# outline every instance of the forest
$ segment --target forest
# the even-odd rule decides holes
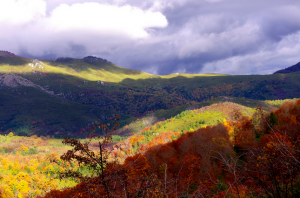
[[[1,177],[0,191],[2,197],[137,197],[296,197],[300,197],[300,138],[300,100],[283,103],[277,110],[267,111],[258,106],[254,112],[245,113],[245,109],[236,108],[229,112],[233,104],[222,105],[229,116],[214,124],[206,125],[203,121],[204,117],[199,117],[200,122],[196,123],[193,129],[164,132],[161,128],[169,128],[168,123],[199,116],[194,112],[203,112],[203,109],[184,112],[166,121],[157,123],[142,130],[136,135],[112,144],[112,139],[117,140],[116,135],[112,136],[118,124],[116,118],[112,122],[113,129],[107,124],[96,123],[93,127],[103,131],[104,137],[91,136],[83,141],[66,137],[60,145],[63,151],[59,154],[53,152],[35,153],[41,146],[49,144],[49,140],[35,136],[31,140],[32,147],[28,149],[29,142],[25,143],[26,139],[18,138],[24,145],[14,148],[7,148],[7,153],[2,155],[0,159],[1,165],[0,169]],[[5,139],[13,140],[13,134],[6,136],[1,136],[1,142]],[[131,146],[126,148],[124,142],[129,142]],[[9,149],[13,150],[14,155],[9,155]],[[53,145],[58,142],[52,140]]]
[[[24,58],[24,64],[15,63],[17,57],[2,57],[4,61],[0,62],[0,96],[0,106],[2,110],[0,114],[0,134],[6,134],[14,130],[17,135],[26,136],[36,135],[41,136],[53,135],[57,138],[62,138],[66,136],[80,136],[80,130],[86,130],[94,121],[99,120],[104,123],[108,123],[108,118],[116,114],[121,116],[120,124],[124,126],[141,117],[153,112],[170,109],[182,106],[192,106],[199,105],[221,97],[238,98],[249,100],[260,100],[260,104],[267,100],[274,100],[292,98],[299,98],[299,72],[284,74],[262,75],[232,75],[210,74],[188,74],[152,75],[142,72],[129,70],[106,62],[99,62],[91,64],[82,59],[67,59],[61,62],[41,60],[35,63],[36,66],[32,67],[33,60]],[[7,86],[6,81],[11,83],[18,82],[14,87]],[[34,121],[36,123],[33,129],[28,130]],[[82,65],[87,66],[85,70]]]
[[[296,102],[286,102],[277,110],[266,113],[260,108],[250,117],[244,116],[237,111],[232,122],[227,121],[212,127],[210,126],[182,134],[179,138],[166,144],[159,144],[150,148],[146,151],[126,158],[123,164],[107,161],[106,157],[102,155],[105,150],[104,144],[106,140],[99,144],[100,153],[94,153],[85,145],[73,139],[65,139],[65,143],[71,145],[74,149],[65,154],[60,158],[66,161],[75,161],[81,164],[90,166],[95,173],[94,177],[85,177],[72,170],[65,172],[64,177],[74,177],[82,181],[73,188],[62,191],[56,190],[47,193],[45,197],[67,197],[71,196],[86,197],[299,197],[300,193],[299,183],[300,150],[299,127],[300,121],[300,99]]]
[[[0,198],[250,198],[300,198],[300,0],[96,0],[0,0]]]

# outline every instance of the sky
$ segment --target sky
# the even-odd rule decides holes
[[[263,74],[269,74],[300,62],[300,0],[294,0],[94,0],[90,1],[84,0],[0,0],[0,50],[10,51],[18,55],[33,58],[52,58],[63,57],[82,58],[89,55],[104,58],[122,67],[144,71],[153,74],[165,75],[173,73],[216,73],[236,75]]]

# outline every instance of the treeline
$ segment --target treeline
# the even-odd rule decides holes
[[[167,109],[188,104],[193,104],[205,101],[222,96],[241,97],[249,98],[259,100],[264,100],[274,98],[276,98],[276,89],[281,86],[283,82],[274,78],[273,80],[249,81],[244,81],[233,83],[225,83],[218,85],[211,82],[203,87],[188,86],[184,85],[178,86],[162,85],[162,87],[154,87],[150,86],[140,87],[117,85],[108,86],[102,89],[98,89],[90,87],[87,89],[77,89],[74,93],[78,92],[75,97],[70,95],[68,99],[77,101],[83,104],[95,105],[109,110],[112,109],[116,110],[119,114],[128,114],[133,115],[151,111],[155,111],[163,109]],[[285,97],[295,97],[289,95]]]
[[[284,103],[293,101],[297,101],[299,99],[297,98],[293,98],[295,99],[291,99],[277,100],[267,100],[265,101],[266,103],[278,108]]]
[[[229,122],[212,127],[202,128],[194,132],[185,133],[170,143],[158,145],[149,149],[143,155],[139,154],[126,158],[123,164],[105,161],[101,153],[95,153],[89,150],[86,146],[75,140],[66,139],[65,143],[72,145],[75,149],[63,155],[62,159],[69,161],[76,160],[85,165],[89,164],[95,172],[94,177],[87,178],[73,172],[67,172],[66,176],[78,179],[82,182],[74,188],[63,190],[53,190],[44,197],[179,197],[300,197],[300,135],[300,100],[283,104],[278,110],[266,114],[260,109],[250,118],[236,112],[234,116],[237,121]]]

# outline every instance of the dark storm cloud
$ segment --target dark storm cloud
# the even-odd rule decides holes
[[[300,61],[300,2],[293,0],[199,0],[148,0],[144,1],[136,0],[94,0],[92,4],[85,0],[22,0],[36,3],[27,9],[32,11],[23,13],[25,17],[9,16],[1,15],[1,4],[0,8],[0,27],[5,30],[0,37],[1,48],[32,57],[49,57],[67,56],[79,58],[89,55],[101,56],[123,67],[141,70],[156,74],[164,74],[185,72],[192,73],[206,73],[210,72],[232,74],[265,74],[294,64]],[[13,0],[15,7],[22,7],[18,0]]]
[[[135,49],[130,50],[132,57],[126,53],[121,53],[129,59],[123,58],[116,58],[116,62],[124,66],[159,74],[166,74],[178,72],[186,72],[190,73],[209,72],[233,74],[259,74],[271,73],[276,70],[291,65],[300,60],[298,55],[300,51],[299,46],[299,22],[300,16],[299,3],[292,1],[248,1],[246,5],[244,1],[236,1],[232,0],[215,3],[210,3],[203,1],[188,1],[184,4],[176,3],[172,6],[164,8],[163,13],[168,19],[169,26],[156,33],[161,39],[159,43],[141,45]],[[115,57],[123,56],[119,54]]]
[[[300,21],[299,14],[293,13],[289,13],[288,9],[284,10],[288,13],[274,13],[275,16],[268,16],[261,22],[262,31],[266,36],[268,38],[273,40],[277,42],[284,38],[285,36],[298,32],[300,28]],[[300,12],[299,8],[296,10],[290,9],[294,12]]]

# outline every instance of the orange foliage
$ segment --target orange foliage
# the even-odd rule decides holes
[[[248,179],[246,182],[248,189],[252,188],[257,195],[267,194],[272,197],[293,197],[299,195],[300,191],[300,184],[299,180],[300,176],[300,143],[299,139],[300,135],[300,99],[296,102],[290,102],[283,104],[280,108],[266,116],[261,114],[261,127],[257,129],[251,124],[250,119],[244,120],[240,126],[243,130],[238,130],[236,134],[235,143],[244,154],[246,162],[240,174]]]
[[[74,188],[62,191],[51,191],[46,197],[92,197],[117,197],[237,197],[246,197],[250,195],[256,197],[297,197],[300,193],[300,138],[300,100],[295,103],[286,103],[277,110],[266,116],[261,114],[259,124],[255,124],[252,119],[237,113],[235,118],[236,122],[227,123],[227,127],[221,124],[211,127],[202,128],[194,132],[185,133],[176,140],[163,144],[167,140],[171,139],[174,132],[168,132],[158,135],[149,145],[141,145],[140,149],[144,149],[143,155],[139,154],[126,158],[124,164],[109,163],[105,169],[107,185],[110,193],[106,193],[101,178],[97,177],[81,183]],[[234,125],[233,138],[231,141],[228,131],[232,129]],[[138,137],[133,137],[132,141],[138,141]]]

